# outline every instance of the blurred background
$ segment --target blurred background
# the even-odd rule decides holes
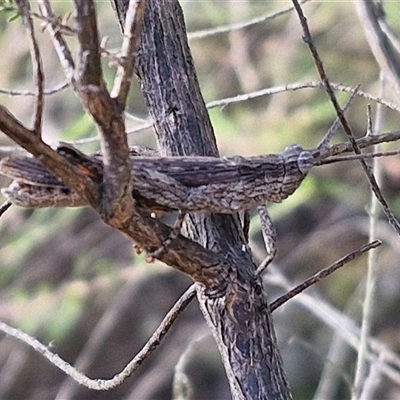
[[[144,344],[173,304],[192,282],[187,277],[160,263],[148,264],[133,251],[131,241],[102,223],[95,213],[86,208],[27,210],[14,206],[0,218],[0,319],[36,337],[69,362],[75,364],[92,378],[110,378],[121,370]],[[318,77],[308,50],[303,42],[299,21],[293,11],[266,18],[292,6],[290,1],[258,1],[254,0],[196,1],[182,1],[193,56],[205,101],[210,102],[278,86],[316,81]],[[184,370],[193,386],[192,399],[230,399],[230,394],[223,368],[213,339],[194,300],[180,317],[162,344],[137,372],[120,387],[108,392],[95,392],[78,386],[42,357],[26,346],[0,333],[0,399],[173,399],[175,369]],[[357,351],[353,346],[359,328],[367,268],[367,256],[362,256],[273,313],[278,340],[295,399],[349,399],[356,367]],[[265,275],[265,287],[272,301],[309,276],[368,241],[370,194],[368,182],[358,162],[347,162],[315,168],[295,194],[281,204],[268,207],[278,230],[278,257]],[[336,116],[323,89],[305,88],[209,108],[221,155],[248,155],[280,152],[286,145],[297,143],[308,149],[317,146]],[[331,81],[351,87],[361,84],[362,90],[398,104],[399,100],[390,81],[382,91],[379,68],[368,45],[363,28],[352,2],[313,1],[303,5],[314,39]],[[374,386],[372,392],[381,399],[400,398],[400,271],[400,239],[382,216],[377,225],[377,237],[384,242],[378,251],[378,271],[371,325],[375,341],[369,350],[373,361],[366,371]],[[37,21],[37,33],[40,41],[46,75],[46,88],[54,92],[46,97],[44,136],[47,142],[70,141],[87,153],[98,150],[95,127],[70,88],[53,91],[65,82],[56,54],[46,33]],[[28,125],[32,122],[34,98],[26,93],[34,90],[28,42],[20,19],[9,22],[12,12],[0,12],[0,103]],[[136,81],[131,91],[127,119],[130,144],[157,147],[139,87]],[[395,214],[400,218],[400,157],[381,159],[381,187]],[[111,5],[106,1],[97,1],[100,34],[108,51],[116,52],[120,43],[120,31]],[[377,116],[377,103],[364,98],[356,98],[347,114],[354,132],[359,137],[367,133],[367,103],[372,105],[372,119]],[[258,263],[265,257],[258,216],[254,214],[251,226],[251,246]],[[384,108],[380,133],[399,129],[400,114]],[[400,16],[396,2],[387,2],[384,6],[390,27],[400,36]],[[65,24],[72,24],[71,3],[52,2]],[[21,151],[0,132],[0,157]],[[105,76],[110,87],[115,70],[108,59],[104,58]],[[347,141],[340,128],[334,142]],[[338,97],[343,105],[350,95],[338,92]],[[0,187],[6,187],[10,181],[0,176]],[[237,30],[236,23],[254,21]],[[74,49],[74,39],[67,40]],[[385,150],[396,146],[383,145]]]

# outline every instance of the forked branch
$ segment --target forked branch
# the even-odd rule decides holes
[[[326,72],[311,35],[307,21],[301,6],[297,0],[292,0],[297,13],[299,17],[302,29],[304,34],[303,38],[311,53],[317,70],[322,81],[324,83],[326,92],[337,114],[337,116],[351,144],[353,149],[356,154],[362,154],[350,126],[339,104]],[[364,159],[360,158],[359,162],[360,162],[368,179],[371,188],[378,200],[391,225],[397,232],[400,236],[400,224],[394,214],[391,210],[380,189],[373,173]]]

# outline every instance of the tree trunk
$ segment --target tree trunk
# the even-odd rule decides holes
[[[206,285],[197,285],[198,300],[202,311],[218,345],[230,384],[232,396],[236,399],[287,399],[291,397],[276,340],[270,314],[268,309],[261,279],[255,276],[255,265],[245,239],[238,216],[192,214],[186,217],[187,235],[205,247],[217,253],[225,255],[230,270],[222,272],[219,288],[208,289]],[[177,0],[147,0],[146,10],[137,63],[137,70],[142,86],[142,91],[154,123],[160,151],[168,155],[188,155],[219,156],[213,131],[201,93],[188,45],[182,11]],[[122,24],[129,0],[114,0],[120,21]]]

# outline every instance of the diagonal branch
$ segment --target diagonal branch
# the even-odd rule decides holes
[[[46,346],[33,337],[0,321],[0,330],[11,337],[19,340],[40,353],[54,365],[80,384],[92,390],[108,390],[116,387],[120,385],[140,367],[145,360],[156,349],[175,321],[195,296],[195,286],[191,285],[186,291],[178,300],[164,318],[159,326],[148,341],[138,353],[125,367],[122,371],[109,380],[103,379],[92,379],[87,376],[72,366],[55,353],[51,352]]]
[[[99,212],[114,226],[126,224],[132,217],[133,210],[131,164],[122,107],[117,100],[111,98],[103,82],[100,58],[100,51],[95,9],[93,0],[74,0],[76,29],[78,34],[79,48],[77,67],[75,75],[76,84],[75,88],[82,103],[96,122],[101,139],[101,147],[103,156],[104,168],[103,184],[104,188],[102,203],[103,209]]]
[[[125,107],[126,102],[132,79],[136,57],[144,15],[146,0],[131,0],[127,11],[125,24],[123,34],[123,41],[120,54],[120,60],[122,64],[118,68],[114,82],[114,86],[111,92],[111,97],[116,98],[121,107]]]
[[[354,2],[362,26],[365,32],[368,43],[381,70],[391,78],[391,82],[396,86],[397,90],[400,88],[400,68],[399,64],[400,58],[398,53],[389,36],[385,31],[384,14],[381,3],[368,0],[358,0]]]
[[[338,269],[342,267],[346,264],[370,250],[378,247],[383,243],[378,240],[376,240],[362,246],[356,250],[348,254],[340,259],[329,266],[323,269],[306,280],[288,292],[271,303],[269,306],[271,312],[275,311],[279,307],[311,286],[330,275]]]
[[[84,87],[92,85],[98,87],[104,86],[102,75],[101,60],[99,42],[99,34],[97,26],[96,9],[93,0],[74,0],[74,13],[75,29],[77,34],[78,44],[78,61],[76,66],[75,75],[76,82],[79,86],[77,88],[79,93]]]
[[[35,86],[37,87],[37,91],[34,118],[34,125],[33,132],[40,137],[41,133],[42,121],[44,106],[44,73],[41,59],[40,52],[35,33],[31,14],[30,3],[26,0],[16,0],[17,5],[24,20],[24,24],[27,31],[30,42],[31,52],[31,56],[34,70]]]
[[[90,204],[93,206],[99,203],[99,195],[97,186],[79,170],[71,164],[63,157],[46,144],[30,130],[20,123],[5,107],[0,105],[0,130],[4,132],[10,138],[34,156],[41,160],[42,163],[68,186],[74,190]]]
[[[338,117],[355,153],[358,154],[362,154],[349,124],[337,100],[336,96],[325,71],[322,61],[314,44],[310,33],[306,17],[305,17],[301,7],[297,0],[292,0],[300,20],[304,35],[303,39],[308,46],[314,60],[316,67],[321,79],[325,85],[325,89],[331,102],[333,105]],[[385,214],[386,215],[391,226],[400,234],[400,224],[391,210],[378,185],[375,177],[365,160],[361,158],[359,161],[360,162],[369,181],[371,189],[374,193],[380,203]]]
[[[45,27],[49,34],[59,58],[63,69],[69,83],[75,90],[75,86],[76,86],[74,77],[75,71],[75,64],[73,58],[67,45],[58,26],[58,22],[56,17],[53,11],[49,0],[39,0],[39,4],[40,10],[44,17],[46,22]]]

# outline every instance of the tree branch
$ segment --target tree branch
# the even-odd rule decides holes
[[[18,121],[5,107],[0,106],[0,129],[13,140],[37,158],[69,187],[78,193],[89,204],[101,214],[105,222],[121,231],[133,239],[140,248],[153,252],[162,247],[164,240],[169,236],[171,229],[142,211],[129,209],[133,202],[130,189],[131,171],[129,163],[129,154],[122,111],[115,100],[110,97],[104,87],[97,87],[93,85],[83,86],[79,82],[102,82],[100,78],[75,75],[75,64],[61,34],[57,29],[57,19],[53,13],[48,0],[41,0],[40,5],[47,18],[51,20],[46,26],[51,35],[70,84],[78,94],[98,125],[102,137],[104,170],[105,174],[103,180],[104,193],[100,194],[98,186],[79,170],[38,138]],[[219,273],[224,264],[222,257],[179,235],[168,245],[168,250],[159,255],[160,260],[190,275],[194,280],[207,286],[208,290],[213,291],[223,279],[223,274]],[[80,74],[92,73],[100,69],[80,68]],[[85,12],[92,10],[87,3],[78,2]],[[87,57],[91,58],[96,56],[81,53],[81,61],[85,62]],[[94,26],[90,16],[84,20],[89,22],[93,31]],[[93,47],[87,47],[88,51],[97,51]]]
[[[23,126],[5,107],[0,105],[0,130],[2,131],[15,142],[41,161],[47,168],[57,176],[69,187],[73,189],[91,205],[94,206],[99,203],[99,195],[97,185],[71,164],[63,157],[46,144],[30,130]]]
[[[338,269],[342,267],[351,261],[360,256],[366,252],[372,249],[379,247],[383,242],[376,240],[362,246],[356,250],[348,254],[340,259],[329,266],[323,269],[306,280],[285,294],[274,301],[269,305],[270,311],[272,312],[288,301],[308,288],[316,283],[329,276]]]
[[[16,0],[17,5],[24,20],[24,24],[26,28],[30,42],[31,53],[31,57],[33,64],[34,71],[35,85],[37,88],[36,100],[34,116],[34,125],[33,132],[39,136],[41,135],[42,119],[44,107],[44,72],[40,54],[40,50],[37,42],[31,15],[30,10],[30,3],[26,0]]]
[[[119,57],[122,64],[118,68],[114,82],[114,86],[111,92],[111,97],[116,98],[118,102],[121,106],[125,106],[131,83],[137,52],[139,46],[140,34],[143,22],[146,0],[131,0],[129,4],[126,16],[126,20],[123,32],[123,41]]]
[[[292,0],[300,20],[304,35],[303,39],[308,46],[321,79],[324,84],[326,92],[335,110],[345,132],[351,144],[353,149],[356,154],[361,154],[360,150],[351,128],[338,102],[323,65],[322,61],[314,44],[309,29],[308,24],[298,0]],[[360,158],[359,161],[368,179],[371,188],[382,207],[383,210],[390,224],[400,236],[400,224],[394,214],[391,210],[378,185],[374,175],[364,159]]]
[[[186,227],[191,237],[208,248],[224,256],[226,263],[215,270],[222,278],[213,293],[198,285],[197,292],[200,306],[217,342],[230,384],[232,396],[236,399],[286,399],[291,397],[288,387],[269,314],[261,311],[265,302],[261,279],[253,277],[256,267],[247,249],[239,219],[235,216],[207,215],[191,214],[186,220]],[[202,98],[187,41],[182,12],[177,0],[148,0],[137,63],[137,69],[142,85],[142,90],[155,126],[158,141],[162,154],[178,155],[218,156],[217,146],[207,111]],[[124,19],[124,0],[115,0],[120,20]]]
[[[140,367],[146,358],[156,349],[175,321],[182,312],[192,300],[195,294],[194,284],[187,289],[187,290],[178,300],[164,318],[159,326],[148,341],[133,359],[126,365],[122,371],[109,380],[103,379],[92,379],[76,369],[56,354],[52,352],[42,343],[33,337],[0,321],[0,330],[11,337],[21,341],[36,351],[40,353],[54,365],[76,381],[76,382],[93,390],[109,390],[120,385]]]

